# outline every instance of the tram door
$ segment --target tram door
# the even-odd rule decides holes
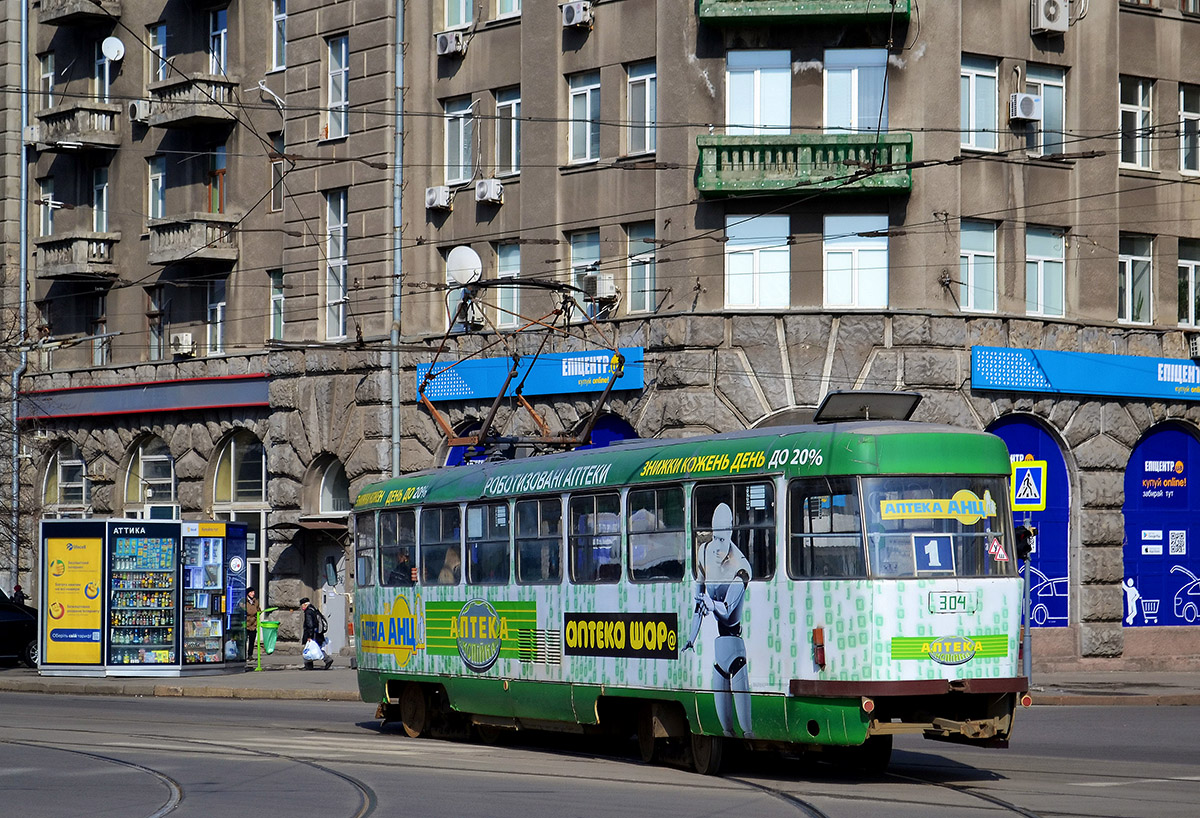
[[[321,610],[327,619],[329,627],[327,634],[330,651],[335,654],[341,651],[347,644],[348,604],[346,590],[346,561],[344,549],[339,545],[323,545],[318,549],[319,582],[321,594]]]

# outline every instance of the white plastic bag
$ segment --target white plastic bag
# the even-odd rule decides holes
[[[305,644],[302,655],[305,661],[316,661],[321,659],[325,656],[320,647],[315,640],[309,639]]]

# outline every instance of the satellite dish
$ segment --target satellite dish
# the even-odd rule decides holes
[[[122,41],[116,37],[110,36],[104,39],[101,44],[101,50],[106,59],[110,61],[120,61],[123,57],[125,53],[125,47]]]
[[[448,254],[446,261],[448,278],[458,286],[466,286],[479,280],[482,272],[482,262],[478,253],[468,246],[464,245],[452,248]]]

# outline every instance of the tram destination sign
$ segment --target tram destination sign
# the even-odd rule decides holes
[[[1190,360],[1123,355],[1015,348],[976,346],[972,348],[972,366],[971,385],[973,389],[1146,398],[1169,401],[1200,401],[1200,366]]]
[[[513,395],[518,384],[524,383],[522,391],[525,396],[601,392],[607,387],[616,367],[615,355],[609,350],[588,350],[575,352],[544,354],[536,358],[526,357],[519,362],[517,375],[509,384],[506,396]],[[432,401],[491,399],[496,397],[512,367],[512,357],[499,357],[442,362],[418,365],[416,375],[418,398],[423,383],[425,396]],[[613,390],[633,390],[643,388],[644,349],[640,347],[623,347],[618,350],[625,360]],[[426,377],[432,369],[433,377],[426,383]]]

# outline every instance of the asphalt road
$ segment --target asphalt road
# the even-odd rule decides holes
[[[390,816],[520,818],[587,816],[727,816],[841,818],[994,818],[1005,815],[1194,818],[1200,813],[1200,708],[1099,707],[1037,708],[1022,712],[1012,749],[989,752],[909,738],[898,740],[890,774],[863,779],[825,762],[760,753],[733,759],[722,778],[704,778],[684,769],[639,764],[632,743],[599,745],[591,738],[534,734],[494,746],[439,739],[409,739],[397,728],[379,729],[369,705],[345,702],[244,701],[0,693],[0,801],[4,815],[40,818],[249,815],[271,818]]]

